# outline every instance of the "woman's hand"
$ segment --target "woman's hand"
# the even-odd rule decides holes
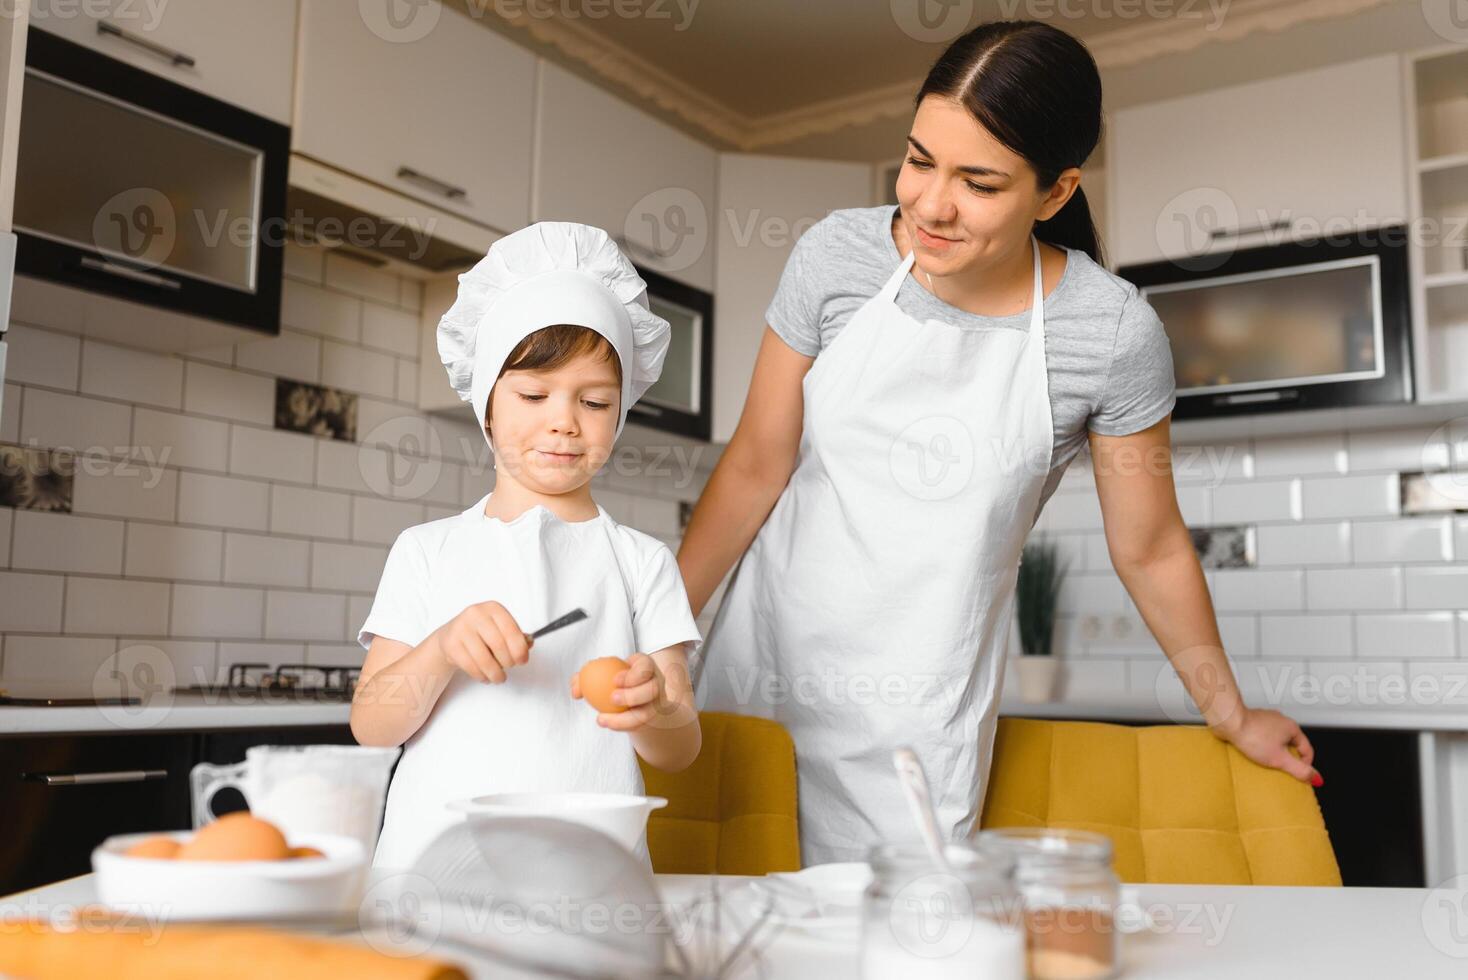
[[[613,703],[627,706],[627,710],[620,712],[598,712],[597,722],[601,726],[620,731],[636,731],[673,712],[678,707],[667,698],[665,679],[655,660],[647,654],[635,653],[628,659],[629,669],[619,672],[613,680],[615,686],[611,695]],[[571,697],[581,699],[579,670],[571,679]]]
[[[447,666],[461,670],[475,680],[495,684],[504,683],[511,667],[526,664],[533,640],[523,632],[514,618],[498,601],[487,601],[468,606],[436,631],[435,636],[443,661]]]
[[[1282,770],[1302,781],[1310,782],[1315,787],[1323,786],[1323,779],[1313,767],[1313,748],[1298,724],[1277,710],[1244,708],[1243,721],[1231,732],[1222,736],[1253,761],[1261,765]],[[1298,752],[1298,756],[1290,751],[1292,747]]]

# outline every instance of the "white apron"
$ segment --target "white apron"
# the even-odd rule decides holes
[[[796,466],[788,485],[734,573],[695,667],[699,707],[772,718],[786,726],[796,745],[802,863],[864,860],[871,844],[912,839],[917,834],[894,772],[892,749],[911,744],[925,767],[942,831],[953,840],[977,831],[992,750],[1019,556],[1034,519],[1051,460],[1053,437],[1044,348],[1043,291],[1038,242],[1032,236],[1034,287],[1029,330],[963,327],[933,319],[920,322],[900,311],[894,300],[914,261],[910,251],[878,295],[865,302],[804,377],[804,425]]]
[[[526,664],[510,669],[505,684],[486,684],[457,671],[421,728],[407,741],[388,791],[383,828],[372,864],[406,869],[436,834],[464,818],[444,805],[453,800],[492,793],[570,791],[642,794],[644,784],[630,736],[596,725],[596,710],[570,696],[570,678],[586,661],[603,656],[627,657],[634,649],[633,612],[627,577],[637,569],[622,569],[610,537],[617,528],[602,508],[593,520],[566,523],[540,505],[507,522],[484,516],[485,498],[461,514],[431,563],[429,623],[442,624],[473,603],[497,599],[528,633],[579,606],[590,618],[537,639]],[[644,834],[635,853],[651,870]]]

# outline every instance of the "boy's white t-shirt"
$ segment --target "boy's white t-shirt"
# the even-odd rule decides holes
[[[570,678],[585,662],[598,657],[649,653],[685,642],[691,655],[701,641],[674,556],[659,539],[616,523],[601,506],[593,519],[567,523],[539,504],[509,522],[484,515],[487,496],[460,514],[410,528],[400,533],[389,554],[372,607],[357,636],[365,649],[377,635],[415,646],[471,603],[498,600],[527,634],[580,606],[589,618],[536,640],[527,664],[511,669],[504,684],[485,684],[457,671],[420,729],[407,741],[389,790],[383,828],[373,864],[406,869],[435,835],[462,818],[446,803],[489,793],[577,791],[641,794],[644,786],[629,735],[597,726],[595,709],[569,695]],[[417,692],[405,687],[381,695],[413,698]],[[636,850],[647,861],[645,835]]]

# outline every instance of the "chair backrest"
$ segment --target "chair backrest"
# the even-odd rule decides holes
[[[770,720],[715,712],[701,712],[702,748],[698,759],[683,772],[667,773],[642,764],[646,793],[668,798],[669,806],[651,813],[647,830],[648,847],[654,870],[659,873],[737,874],[752,875],[800,869],[794,742],[782,726]]]
[[[1313,789],[1280,770],[1260,766],[1200,726],[1171,725],[1136,727],[1101,723],[1004,717],[999,722],[981,822],[983,828],[1012,826],[1073,828],[1105,833],[1114,843],[1114,870],[1126,882],[1288,885],[1341,885],[1341,876]]]

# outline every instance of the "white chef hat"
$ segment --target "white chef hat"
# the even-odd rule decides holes
[[[462,400],[470,401],[483,433],[490,392],[507,358],[521,340],[540,329],[559,324],[581,325],[606,337],[621,361],[622,386],[617,436],[621,434],[629,408],[658,379],[669,344],[670,324],[649,310],[645,282],[604,230],[583,223],[538,221],[495,242],[482,260],[460,276],[456,301],[441,319],[437,331],[438,348],[452,386]]]

